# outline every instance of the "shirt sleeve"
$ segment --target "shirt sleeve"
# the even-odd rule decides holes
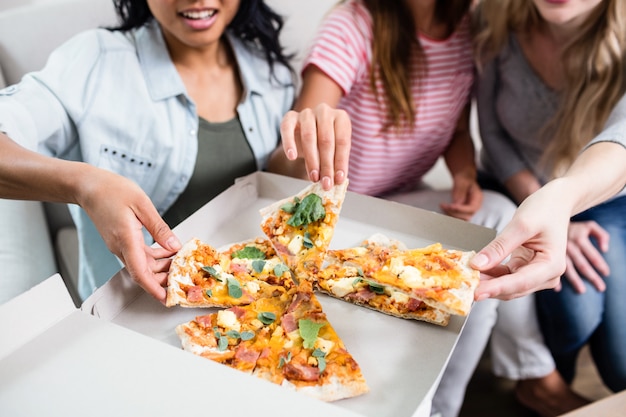
[[[0,130],[19,144],[31,150],[51,156],[60,156],[76,142],[77,136],[75,115],[83,113],[88,108],[89,92],[85,87],[92,74],[99,50],[97,38],[93,33],[84,33],[71,39],[53,52],[42,70],[26,74],[19,83],[8,87],[0,91]]]
[[[305,59],[302,68],[303,72],[310,65],[315,65],[342,88],[344,95],[349,94],[352,87],[358,79],[366,74],[371,54],[371,18],[365,9],[351,1],[342,5],[335,7],[323,22]]]
[[[525,163],[514,147],[511,139],[500,123],[497,111],[497,97],[498,85],[497,58],[487,64],[478,77],[476,98],[479,129],[482,143],[481,156],[482,168],[492,175],[499,181],[503,183],[513,175],[527,168]]]
[[[609,116],[602,132],[592,139],[586,147],[599,142],[613,142],[618,143],[625,147],[626,147],[626,95],[624,95],[618,102]]]

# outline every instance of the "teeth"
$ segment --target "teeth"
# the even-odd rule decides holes
[[[181,13],[185,18],[197,20],[211,18],[216,12],[215,10],[205,10],[203,11],[193,11],[183,12]]]

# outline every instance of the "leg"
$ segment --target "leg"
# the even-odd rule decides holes
[[[626,316],[626,257],[626,228],[621,230],[622,238],[618,238],[619,234],[607,228],[611,235],[610,250],[604,255],[611,269],[611,274],[605,280],[607,287],[604,298],[604,313],[602,321],[595,333],[591,336],[590,349],[599,373],[607,387],[615,392],[626,389],[626,326],[623,321]]]
[[[467,386],[487,344],[490,336],[492,327],[496,319],[496,309],[500,301],[492,299],[483,301],[474,305],[444,372],[438,387],[434,395],[432,409],[434,413],[439,413],[444,417],[453,417],[457,416],[462,406]],[[472,222],[500,231],[513,215],[515,207],[508,199],[496,193],[486,191],[484,195],[482,209],[474,215]],[[449,192],[437,190],[423,190],[415,192],[403,194],[390,197],[391,200],[433,211],[440,212],[439,204],[449,198]]]
[[[466,388],[476,368],[489,339],[492,327],[496,319],[496,310],[500,300],[490,299],[474,304],[460,336],[443,373],[438,387],[433,397],[432,408],[433,413],[439,413],[443,417],[456,417],[461,409],[465,395]]]
[[[590,402],[573,392],[555,368],[555,364],[550,352],[544,343],[539,326],[535,308],[535,300],[533,295],[508,301],[502,302],[498,308],[498,318],[492,333],[491,344],[491,351],[494,373],[499,376],[518,381],[515,392],[517,399],[526,407],[533,410],[542,416],[553,416],[560,415],[585,405]]]
[[[577,216],[576,220],[594,220],[604,228],[610,235],[609,250],[603,255],[610,268],[610,275],[604,278],[607,288],[603,296],[603,312],[599,326],[592,336],[589,345],[597,368],[605,384],[612,390],[617,392],[626,389],[626,327],[623,320],[626,315],[626,216],[626,197],[621,197],[593,208]]]

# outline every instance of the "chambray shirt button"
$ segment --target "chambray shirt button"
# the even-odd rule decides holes
[[[12,85],[0,90],[1,94],[4,95],[11,95],[17,92],[19,89],[18,85]]]
[[[186,175],[182,175],[180,178],[180,181],[181,183],[187,181],[187,177]]]
[[[189,135],[193,136],[194,135],[196,134],[196,130],[192,129],[189,130]]]

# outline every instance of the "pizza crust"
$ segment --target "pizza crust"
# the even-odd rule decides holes
[[[177,305],[188,307],[194,306],[187,303],[186,295],[185,291],[181,288],[181,284],[194,285],[189,273],[185,272],[188,268],[191,261],[191,257],[202,243],[199,239],[193,238],[184,244],[177,254],[173,257],[168,275],[166,306],[171,307]]]

